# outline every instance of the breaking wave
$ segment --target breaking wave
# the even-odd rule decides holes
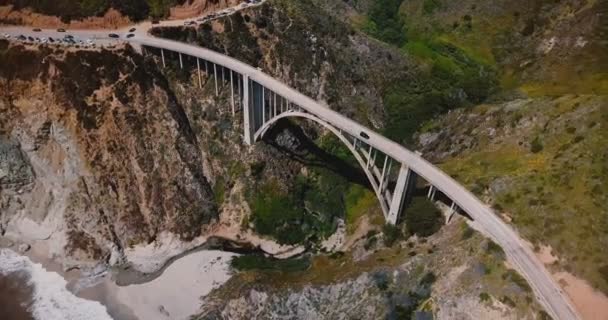
[[[66,288],[67,282],[63,277],[54,272],[50,272],[43,268],[41,264],[34,263],[27,257],[18,255],[16,252],[8,249],[0,249],[0,273],[4,275],[8,275],[15,272],[24,272],[28,277],[28,284],[34,287],[30,311],[36,320],[79,320],[83,319],[92,320],[112,320],[106,309],[101,303],[80,298],[76,296]]]

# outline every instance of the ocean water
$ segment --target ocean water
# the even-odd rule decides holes
[[[112,319],[103,305],[98,302],[88,300],[77,297],[66,288],[67,282],[62,276],[55,272],[49,272],[40,265],[31,261],[28,257],[22,256],[9,249],[0,249],[0,320],[79,320],[83,319],[92,320],[108,320]]]

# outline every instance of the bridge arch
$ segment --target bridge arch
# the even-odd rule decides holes
[[[382,195],[383,187],[378,184],[370,167],[361,154],[357,151],[356,147],[341,131],[325,121],[309,113],[298,111],[288,110],[266,121],[254,134],[254,142],[260,140],[268,130],[277,122],[281,119],[288,118],[302,118],[310,120],[317,123],[334,134],[348,149],[353,155],[363,170],[379,201],[382,210],[385,217],[388,217],[389,209],[387,201]]]

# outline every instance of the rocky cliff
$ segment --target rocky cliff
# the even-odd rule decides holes
[[[79,261],[109,261],[111,265],[119,262],[124,248],[139,243],[153,241],[161,231],[170,231],[186,241],[200,235],[202,228],[217,220],[218,213],[199,148],[199,142],[180,104],[155,65],[128,49],[117,52],[75,52],[46,48],[26,48],[3,43],[0,76],[4,94],[0,103],[0,132],[2,136],[1,223],[3,232],[27,239],[51,239],[53,254]]]

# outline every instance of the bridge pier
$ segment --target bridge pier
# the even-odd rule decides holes
[[[435,196],[436,190],[433,185],[430,185],[430,186],[429,190],[427,194],[427,198],[432,201],[433,201]]]
[[[243,98],[242,102],[243,106],[243,113],[244,119],[243,123],[244,131],[244,142],[248,145],[253,145],[253,128],[252,124],[253,114],[249,100],[249,76],[243,73]]]
[[[231,96],[231,100],[232,114],[234,117],[235,113],[235,109],[234,92],[233,74],[233,70],[230,70],[230,80]]]
[[[445,224],[447,225],[451,220],[455,213],[455,206],[456,206],[455,202],[452,201],[452,203],[447,216]]]
[[[214,72],[215,91],[216,96],[220,95],[219,94],[218,91],[217,74],[217,66],[214,62],[213,66]]]
[[[201,59],[197,58],[197,69],[198,75],[199,89],[203,88],[202,87],[201,71],[200,68],[200,60]]]
[[[180,53],[178,53],[179,57],[180,67],[180,69],[183,69],[183,65],[182,54]]]
[[[161,56],[163,67],[164,68],[166,67],[165,60],[164,51],[165,50],[161,49]]]
[[[407,192],[409,188],[407,188],[412,172],[405,164],[401,164],[398,177],[397,182],[394,189],[387,219],[387,222],[394,225],[398,222],[405,197]]]

